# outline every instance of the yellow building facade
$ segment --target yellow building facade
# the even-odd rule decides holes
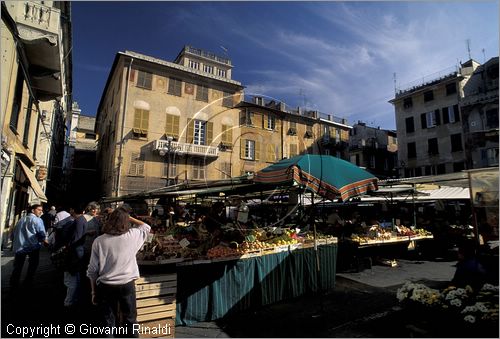
[[[241,83],[231,79],[231,60],[186,45],[173,63],[134,52],[119,52],[116,56],[100,102],[96,119],[96,132],[99,138],[97,156],[103,196],[111,197],[151,190],[184,182],[190,182],[225,179],[253,173],[283,158],[306,153],[326,153],[332,146],[331,142],[325,142],[325,133],[343,138],[347,144],[349,126],[320,118],[319,113],[288,108],[285,104],[260,97],[245,97]]]

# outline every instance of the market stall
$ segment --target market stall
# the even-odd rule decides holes
[[[138,262],[142,275],[154,280],[158,274],[176,273],[176,324],[189,324],[194,322],[215,320],[236,311],[277,302],[284,299],[334,289],[337,255],[337,238],[316,232],[313,215],[300,208],[300,199],[294,200],[298,195],[315,194],[323,197],[345,199],[377,188],[377,179],[367,172],[345,161],[329,156],[301,156],[281,161],[258,173],[253,182],[249,183],[244,178],[226,183],[204,183],[204,187],[193,185],[173,190],[166,188],[144,193],[140,196],[146,199],[159,198],[171,203],[173,197],[177,198],[177,205],[161,206],[157,213],[145,217],[153,228],[149,241],[138,254]],[[272,213],[263,213],[248,207],[246,203],[249,199],[259,199],[262,205],[275,204],[281,208],[272,208]],[[285,175],[275,180],[269,177],[277,169]],[[187,195],[191,198],[189,208],[182,197]],[[136,195],[125,198],[137,199]]]

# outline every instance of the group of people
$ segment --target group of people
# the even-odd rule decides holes
[[[64,267],[64,283],[67,288],[64,307],[73,308],[80,303],[82,298],[89,298],[92,304],[97,306],[101,313],[104,326],[113,327],[120,325],[125,326],[129,335],[137,338],[137,333],[132,332],[133,326],[137,321],[135,286],[134,281],[139,278],[139,271],[136,260],[136,254],[146,240],[151,228],[142,221],[131,216],[132,209],[127,205],[123,205],[113,210],[107,209],[100,213],[100,206],[95,202],[90,202],[84,210],[72,209],[68,212],[62,209],[53,214],[54,208],[46,212],[55,215],[43,219],[43,207],[38,204],[30,206],[27,215],[20,219],[11,234],[15,256],[13,270],[10,281],[11,286],[15,289],[20,287],[21,271],[28,256],[28,269],[24,283],[25,287],[32,284],[39,263],[40,251],[43,245],[52,249],[64,249],[70,263]],[[90,287],[87,292],[91,295],[83,295],[82,278],[87,275]],[[124,323],[116,324],[120,318]]]

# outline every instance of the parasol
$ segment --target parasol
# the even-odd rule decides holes
[[[258,183],[283,184],[294,182],[319,195],[328,199],[332,199],[340,197],[343,202],[352,197],[364,194],[369,191],[378,190],[377,178],[365,170],[351,163],[336,157],[325,155],[312,155],[306,154],[293,157],[289,159],[284,159],[256,173],[254,181]]]

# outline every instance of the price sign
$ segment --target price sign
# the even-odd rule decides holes
[[[186,238],[183,238],[180,242],[179,240],[179,245],[183,248],[187,247],[190,243]]]

